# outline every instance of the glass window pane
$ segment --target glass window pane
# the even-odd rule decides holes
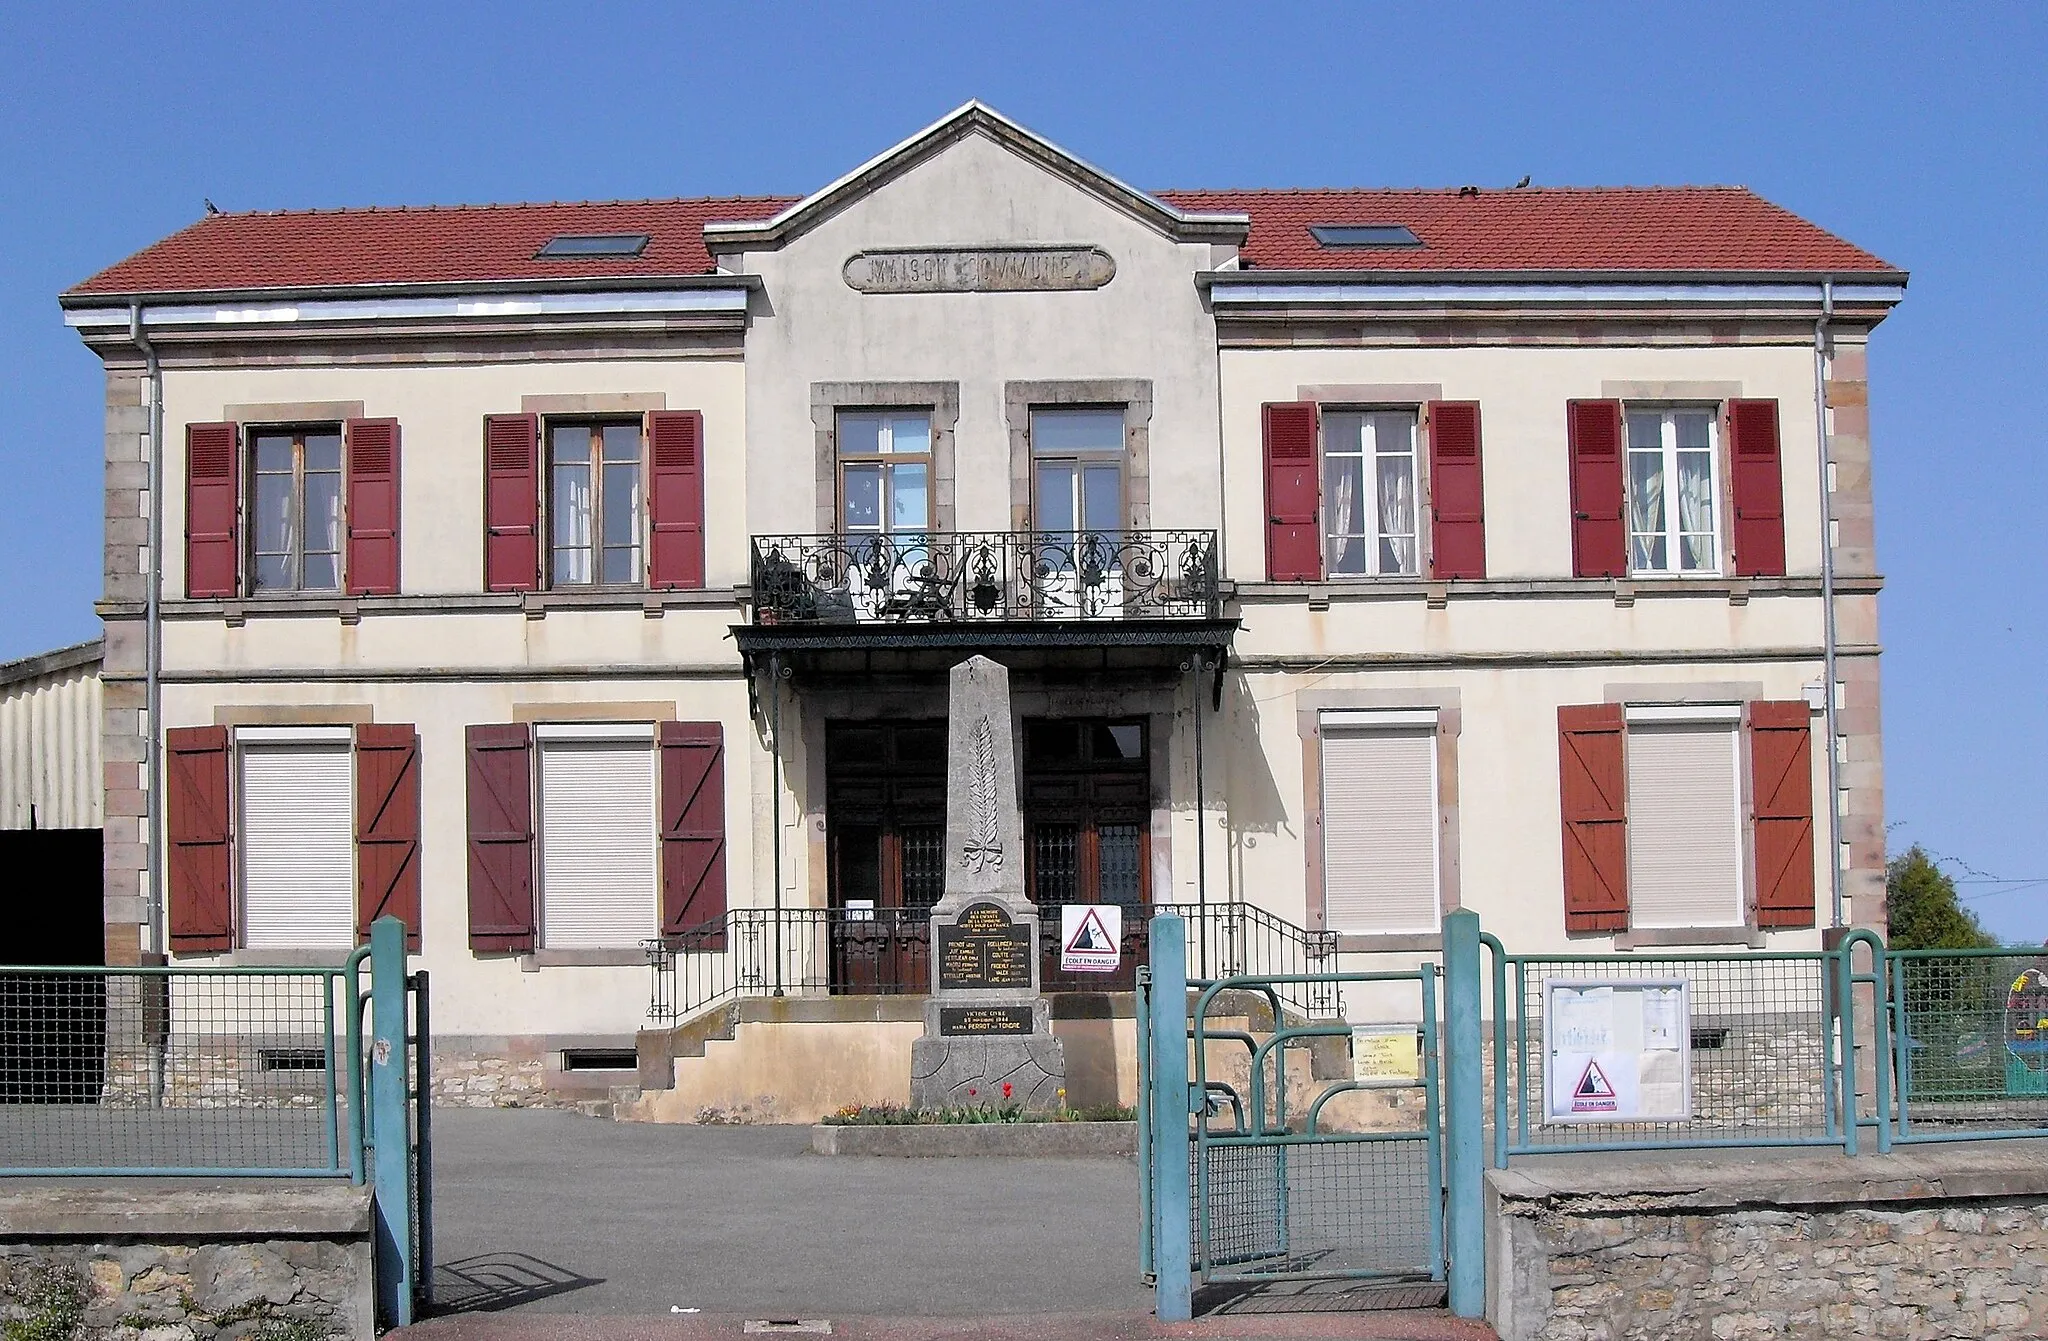
[[[305,480],[304,545],[308,551],[338,551],[340,547],[340,492],[341,478],[338,473],[308,474]]]
[[[902,464],[890,466],[890,531],[896,534],[924,532],[929,529],[926,479],[927,469],[923,464]]]
[[[610,584],[631,584],[639,581],[638,547],[608,547],[603,550],[603,567],[601,581]]]
[[[1326,455],[1324,459],[1324,490],[1323,499],[1326,533],[1329,543],[1329,571],[1334,574],[1363,574],[1367,571],[1365,546],[1357,542],[1365,531],[1368,512],[1363,491],[1363,462],[1357,455]]]
[[[1681,559],[1685,571],[1710,571],[1717,567],[1711,454],[1703,451],[1681,451],[1678,455],[1678,519],[1683,538]]]
[[[551,431],[551,448],[553,459],[559,463],[588,462],[590,445],[590,433],[587,427],[579,425],[554,426]]]
[[[639,425],[627,424],[605,425],[602,430],[602,455],[605,462],[638,462],[641,455],[641,431]]]
[[[924,453],[931,451],[930,430],[928,417],[921,415],[898,415],[890,417],[889,426],[891,431],[884,445],[886,449],[898,454]]]
[[[1654,412],[1637,412],[1626,415],[1627,441],[1631,449],[1661,449],[1663,416]]]
[[[1380,569],[1382,573],[1412,575],[1417,571],[1415,485],[1413,456],[1405,455],[1381,455],[1377,461],[1377,504],[1380,533]]]
[[[1333,454],[1357,454],[1370,444],[1366,434],[1367,416],[1354,412],[1331,412],[1322,417],[1323,450],[1326,457]]]
[[[304,556],[302,588],[307,590],[336,589],[340,586],[338,556],[332,553],[319,553],[309,552]]]
[[[882,416],[871,414],[843,415],[839,420],[838,449],[842,455],[871,455],[881,452]]]
[[[1047,764],[1061,762],[1078,762],[1081,757],[1081,740],[1079,724],[1073,722],[1033,720],[1025,723],[1024,730],[1026,759],[1032,763]]]
[[[257,590],[287,589],[290,585],[290,558],[284,555],[257,555],[254,566],[254,583]]]
[[[1661,452],[1631,451],[1629,455],[1629,478],[1630,531],[1636,535],[1661,537],[1666,529],[1664,491],[1663,457]],[[1661,567],[1661,559],[1654,564],[1642,559],[1638,566]],[[1662,553],[1660,541],[1657,553]]]
[[[264,434],[256,436],[254,443],[256,470],[260,472],[292,471],[293,466],[293,450],[291,436]]]
[[[320,434],[308,433],[305,438],[305,470],[310,471],[339,471],[341,467],[342,441],[339,434],[326,433]]]
[[[553,580],[556,585],[575,585],[588,584],[592,579],[590,550],[582,548],[570,549],[558,549],[553,552]]]
[[[1035,527],[1041,531],[1068,532],[1076,529],[1075,504],[1075,465],[1070,462],[1041,462],[1038,467]]]
[[[1120,469],[1113,466],[1095,466],[1084,469],[1081,528],[1093,531],[1119,531],[1122,525]]]
[[[1033,451],[1042,454],[1058,454],[1076,452],[1120,453],[1124,446],[1123,412],[1119,409],[1082,409],[1078,410],[1042,410],[1033,412],[1031,426]]]
[[[1674,414],[1676,430],[1676,445],[1680,451],[1709,449],[1711,442],[1711,413],[1704,411],[1685,411]]]
[[[603,467],[603,543],[608,546],[636,545],[640,536],[639,507],[640,471],[636,462],[629,464],[608,464]]]
[[[847,466],[843,473],[842,528],[848,531],[879,531],[881,527],[881,472],[878,466]]]
[[[591,475],[588,465],[558,465],[554,468],[550,515],[553,547],[559,552],[574,551],[582,555],[581,562],[573,561],[565,568],[558,563],[556,581],[586,582],[590,580],[587,550],[591,543],[593,530]]]
[[[1379,411],[1372,415],[1376,451],[1382,454],[1403,453],[1412,455],[1415,437],[1416,415],[1409,411]]]
[[[253,519],[256,551],[260,554],[288,553],[293,547],[291,520],[292,477],[288,474],[259,474],[255,484]]]
[[[1098,730],[1094,744],[1095,755],[1098,760],[1116,760],[1136,761],[1144,755],[1144,723],[1124,723],[1120,724],[1105,724]]]
[[[1123,905],[1135,905],[1141,902],[1140,875],[1140,846],[1143,834],[1139,825],[1128,823],[1105,823],[1098,826],[1098,901]]]

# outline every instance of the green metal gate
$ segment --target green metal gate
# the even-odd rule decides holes
[[[1153,964],[1139,976],[1140,1150],[1145,1270],[1161,1291],[1162,1319],[1174,1309],[1169,1293],[1198,1285],[1298,1282],[1441,1282],[1446,1280],[1446,1148],[1439,1033],[1441,974],[1432,962],[1407,971],[1228,977],[1187,983],[1186,995],[1175,1001],[1176,942],[1155,924]],[[1372,996],[1374,1015],[1413,1022],[1413,1066],[1400,1063],[1409,1025],[1398,1026],[1395,1067],[1355,1067],[1353,1026],[1345,1020],[1291,1017],[1282,999],[1309,999],[1313,999],[1338,1000],[1345,991]],[[1186,1224],[1186,1287],[1174,1260]]]

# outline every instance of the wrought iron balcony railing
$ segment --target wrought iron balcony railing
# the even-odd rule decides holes
[[[754,623],[760,624],[1220,618],[1216,533],[1211,530],[1167,531],[973,532],[890,535],[766,535],[753,538]]]

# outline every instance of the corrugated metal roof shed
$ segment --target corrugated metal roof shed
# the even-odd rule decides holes
[[[103,643],[97,640],[0,665],[0,829],[97,829],[103,827],[100,669]]]

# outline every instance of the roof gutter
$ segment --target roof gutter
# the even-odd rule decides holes
[[[145,309],[140,301],[130,302],[128,338],[144,356],[148,391],[148,523],[145,623],[145,702],[142,727],[147,734],[144,749],[146,775],[143,814],[145,858],[144,905],[146,931],[142,951],[159,952],[166,946],[163,919],[163,857],[161,799],[163,787],[160,720],[162,643],[161,576],[163,569],[163,411],[162,374],[157,352],[145,333]]]
[[[311,321],[366,322],[393,320],[484,319],[702,314],[743,315],[748,309],[751,286],[735,281],[719,285],[621,291],[512,293],[485,290],[473,295],[410,296],[350,296],[343,298],[273,298],[253,293],[229,295],[219,300],[159,304],[142,311],[140,323],[158,327],[187,326],[236,327],[277,325]],[[110,305],[71,305],[65,310],[65,323],[75,329],[114,328],[124,324],[124,308]],[[142,300],[130,299],[127,310],[136,310]]]
[[[59,296],[60,308],[96,308],[139,301],[151,305],[303,300],[361,300],[377,298],[428,297],[486,294],[537,294],[745,288],[751,290],[762,288],[760,275],[711,272],[675,275],[539,277],[453,281],[372,283],[349,285],[259,286],[236,288],[88,291],[75,288]]]
[[[1196,277],[1215,310],[1285,307],[1537,307],[1727,305],[1814,308],[1821,287],[1832,289],[1835,303],[1889,308],[1904,299],[1904,276],[1885,275],[1846,281],[1832,276],[1631,276],[1624,278],[1571,275],[1488,276],[1406,275],[1332,278],[1257,271],[1207,273]]]

